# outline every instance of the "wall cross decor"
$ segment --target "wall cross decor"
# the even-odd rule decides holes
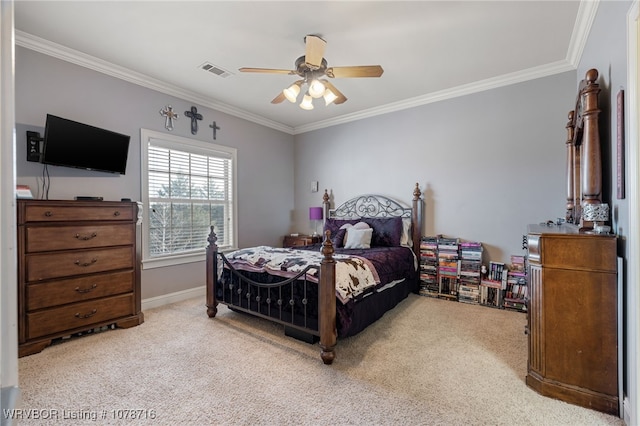
[[[165,117],[165,128],[170,131],[174,130],[173,129],[173,120],[177,120],[179,116],[173,110],[171,105],[168,105],[164,107],[166,108],[160,110],[160,114],[164,117]]]
[[[213,122],[209,127],[213,129],[213,139],[216,140],[216,131],[221,129],[220,128],[220,127],[216,125],[216,123],[214,120]]]
[[[193,105],[190,110],[191,111],[185,111],[185,116],[189,117],[191,120],[191,133],[196,136],[198,129],[198,125],[197,120],[202,120],[203,116],[197,112],[197,108]]]

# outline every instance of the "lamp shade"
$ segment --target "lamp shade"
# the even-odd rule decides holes
[[[331,90],[327,88],[323,96],[325,101],[325,106],[327,106],[332,103],[337,99],[337,95],[334,94]]]
[[[310,83],[308,91],[309,95],[313,97],[314,98],[318,98],[322,97],[325,91],[325,87],[323,83],[320,81],[316,79],[315,79]]]
[[[323,211],[322,207],[310,207],[309,210],[309,219],[312,220],[322,220],[323,218]]]
[[[294,83],[289,87],[283,90],[284,95],[290,102],[295,103],[297,99],[297,97],[300,92],[300,86],[298,83]]]
[[[309,94],[305,94],[303,98],[303,101],[299,104],[300,108],[307,110],[312,110],[314,107],[312,102],[312,98]]]

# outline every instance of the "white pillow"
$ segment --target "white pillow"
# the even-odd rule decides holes
[[[354,223],[353,228],[358,229],[365,229],[372,228],[365,222],[359,222],[355,224]]]
[[[403,218],[402,220],[403,228],[400,241],[400,245],[406,247],[412,247],[413,241],[412,242],[411,231],[411,218]]]
[[[349,228],[346,236],[346,240],[344,248],[349,249],[366,249],[370,248],[373,231],[374,230],[370,228],[364,229],[360,229],[353,227]]]
[[[349,230],[353,228],[354,229],[366,229],[370,228],[369,224],[368,224],[364,222],[359,222],[355,224],[346,223],[340,227],[341,230],[345,230],[345,233],[343,239],[342,244],[343,248],[346,244],[348,236]]]

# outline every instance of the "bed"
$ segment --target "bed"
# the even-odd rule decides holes
[[[417,292],[419,280],[418,265],[423,205],[419,184],[415,184],[411,208],[385,196],[368,194],[355,197],[332,209],[327,190],[323,195],[324,227],[322,243],[297,248],[280,248],[263,246],[244,248],[227,254],[217,250],[215,228],[211,227],[206,254],[206,304],[208,317],[216,317],[218,303],[226,304],[231,310],[247,313],[282,324],[293,335],[313,336],[319,341],[321,360],[328,365],[335,360],[335,349],[338,339],[355,335],[380,318],[412,292]]]

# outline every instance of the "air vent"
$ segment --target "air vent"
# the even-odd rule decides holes
[[[232,73],[220,67],[208,62],[205,62],[198,67],[201,68],[201,69],[210,73],[214,74],[223,78],[229,77],[229,76],[233,75]]]

